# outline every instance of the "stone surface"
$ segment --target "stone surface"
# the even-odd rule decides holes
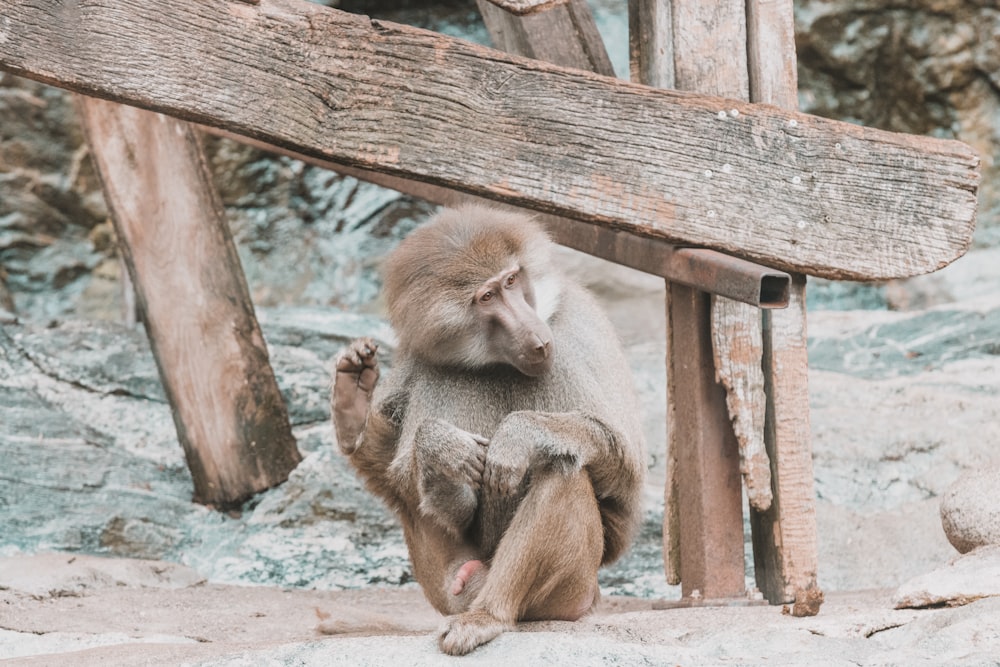
[[[1000,466],[966,472],[946,491],[942,499],[940,511],[941,523],[948,540],[961,553],[968,553],[975,549],[989,545],[1000,545]]]
[[[178,564],[159,561],[112,558],[77,557],[64,554],[46,553],[29,558],[0,558],[0,590],[15,590],[37,598],[82,596],[95,591],[121,586],[149,588],[179,589],[205,584],[204,578],[192,569]]]
[[[109,564],[93,557],[47,556],[20,559],[25,569],[49,568],[53,592],[39,594],[16,584],[0,590],[0,657],[12,665],[69,664],[90,667],[137,664],[238,666],[259,665],[444,665],[458,662],[439,653],[432,635],[440,619],[414,589],[376,589],[334,592],[204,584],[167,587],[147,584],[150,574],[171,567],[165,563],[116,560]],[[460,660],[465,665],[692,665],[749,664],[838,666],[845,665],[994,665],[1000,626],[1000,599],[982,600],[958,609],[894,610],[887,592],[830,594],[819,617],[797,618],[784,614],[781,607],[760,606],[651,610],[649,601],[607,597],[593,615],[578,622],[526,623]],[[70,596],[61,594],[82,570],[102,570],[116,568],[115,577],[97,580]],[[355,629],[335,636],[318,635],[317,624],[342,618]]]
[[[945,565],[906,582],[897,589],[894,598],[895,608],[920,608],[942,606],[961,606],[980,599],[1000,596],[1000,544],[979,547],[953,559]]]
[[[284,307],[258,309],[280,386],[306,459],[285,484],[252,500],[239,515],[221,515],[190,504],[190,481],[142,331],[103,321],[25,322],[0,329],[0,536],[0,556],[50,549],[170,560],[188,565],[211,581],[336,589],[408,584],[411,577],[401,534],[392,517],[367,494],[333,448],[327,402],[329,362],[341,344],[360,334],[376,335],[391,363],[392,335],[382,319],[334,310]],[[972,309],[959,302],[929,313],[817,312],[810,317],[811,399],[822,586],[826,591],[893,586],[946,562],[953,552],[939,524],[938,503],[950,484],[966,470],[1000,465],[995,443],[1000,439],[1000,355],[981,345],[928,344],[918,363],[902,352],[918,339],[960,341],[983,331],[979,324],[1000,309],[1000,296],[977,293]],[[604,276],[598,291],[624,339],[644,404],[651,473],[646,491],[647,512],[639,540],[625,560],[602,573],[602,586],[609,592],[649,597],[676,597],[678,590],[663,583],[661,537],[665,442],[662,284],[625,270],[595,271],[592,259],[568,255],[571,272],[585,277]],[[991,254],[999,265],[1000,251],[976,251]]]

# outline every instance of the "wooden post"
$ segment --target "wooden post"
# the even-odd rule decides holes
[[[771,464],[774,501],[767,511],[750,510],[757,586],[771,603],[795,602],[791,613],[798,615],[815,615],[824,597],[816,584],[818,564],[814,482],[810,436],[806,307],[806,276],[793,276],[788,308],[780,313],[764,312],[764,368],[768,401],[765,431],[767,449]],[[797,83],[792,0],[747,0],[749,69],[751,101],[772,104],[790,110],[797,109]]]
[[[738,441],[728,412],[725,387],[717,382],[715,356],[731,360],[727,349],[712,351],[713,301],[709,295],[667,282],[667,337],[669,445],[664,524],[664,553],[668,581],[682,583],[682,594],[687,599],[697,591],[703,599],[737,597],[745,594],[742,506]],[[748,84],[743,42],[742,0],[707,4],[645,0],[631,0],[630,5],[630,50],[633,60],[631,69],[646,85],[662,85],[733,98],[745,97]],[[738,316],[727,320],[729,329],[753,336]],[[736,371],[746,367],[743,357],[725,367]]]
[[[223,509],[237,506],[254,494],[282,482],[301,459],[292,435],[287,412],[268,361],[268,355],[230,232],[196,135],[188,124],[157,114],[91,98],[78,97],[78,108],[128,269],[193,480],[195,501]]]
[[[540,7],[526,14],[514,13],[523,9],[506,0],[476,0],[495,48],[514,54],[533,58],[554,64],[595,72],[607,76],[615,76],[614,70],[589,8],[585,0],[569,0],[555,4],[538,3]]]

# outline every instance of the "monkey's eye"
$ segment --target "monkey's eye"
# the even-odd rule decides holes
[[[505,282],[506,287],[510,287],[516,283],[518,275],[517,273],[511,273],[507,278]]]
[[[492,291],[488,291],[481,295],[479,299],[480,303],[486,303],[493,299],[494,295]]]

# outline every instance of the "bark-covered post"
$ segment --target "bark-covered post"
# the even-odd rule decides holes
[[[288,415],[273,374],[240,262],[197,136],[187,123],[153,113],[92,98],[78,97],[78,108],[144,321],[194,483],[194,500],[221,509],[236,507],[254,494],[283,482],[301,459],[292,435]]]

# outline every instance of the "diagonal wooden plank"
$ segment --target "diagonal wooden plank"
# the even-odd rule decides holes
[[[979,160],[971,148],[958,142],[889,133],[760,105],[655,89],[507,55],[442,35],[352,15],[299,0],[261,0],[260,5],[192,0],[146,3],[135,0],[0,0],[0,69],[81,92],[207,124],[316,157],[452,187],[489,198],[687,244],[704,245],[780,268],[833,278],[884,279],[936,270],[964,253],[973,233]]]
[[[268,353],[219,197],[211,185],[210,174],[196,134],[191,127],[174,119],[82,96],[77,106],[103,188],[121,250],[142,309],[144,323],[170,404],[177,430],[194,481],[194,500],[222,509],[236,508],[254,494],[283,482],[301,460],[285,406],[268,359]]]

